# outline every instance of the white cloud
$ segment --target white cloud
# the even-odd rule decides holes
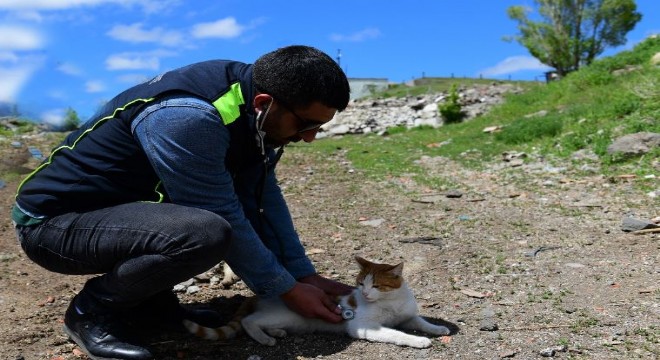
[[[238,24],[235,18],[231,17],[228,17],[214,22],[206,23],[200,23],[193,26],[192,35],[196,38],[233,38],[239,36],[246,28],[245,26]]]
[[[99,81],[87,81],[85,84],[86,92],[89,93],[95,93],[104,91],[106,88],[103,82]]]
[[[43,122],[55,126],[59,126],[63,124],[66,111],[65,109],[51,109],[40,114],[40,117]]]
[[[176,46],[182,43],[183,37],[180,32],[172,30],[166,30],[160,27],[158,27],[148,30],[143,29],[143,23],[135,23],[131,25],[117,25],[107,32],[109,36],[115,39],[132,43],[142,43],[149,42],[158,43],[167,46]]]
[[[34,69],[27,67],[8,67],[10,68],[0,67],[0,79],[2,79],[2,86],[0,86],[0,102],[13,102],[16,100],[16,96],[33,73]]]
[[[379,29],[375,28],[367,28],[349,35],[337,34],[335,33],[330,35],[330,40],[337,42],[362,42],[370,39],[374,39],[380,37],[381,33]]]
[[[5,102],[14,102],[25,84],[26,84],[34,73],[36,71],[43,66],[44,58],[40,56],[31,56],[15,57],[12,53],[0,52],[0,59],[5,59],[12,64],[6,65],[0,65],[0,101]]]
[[[157,0],[151,1],[137,0],[132,2],[134,2],[140,5],[146,13],[151,14],[161,13],[176,6],[182,2],[179,0]]]
[[[0,25],[0,50],[34,50],[42,48],[44,44],[44,40],[40,33],[33,29],[24,26],[8,25]]]
[[[543,64],[536,58],[528,56],[512,56],[514,57],[509,57],[492,67],[480,71],[480,74],[487,77],[492,76],[506,75],[522,71],[534,70],[545,71],[549,70],[551,68]]]
[[[0,0],[0,9],[15,10],[22,10],[26,9],[39,10],[56,10],[67,9],[90,5],[96,5],[109,2],[118,2],[111,0]]]
[[[137,52],[128,52],[111,55],[106,60],[106,69],[111,70],[158,70],[160,66],[160,58],[165,57],[169,57],[177,55],[175,52],[163,50],[158,50],[154,51],[141,53]]]
[[[158,57],[135,53],[123,53],[119,54],[110,55],[106,60],[106,68],[109,70],[140,70],[144,69],[151,70],[158,70],[160,65],[160,61]]]
[[[172,7],[180,2],[180,0],[0,0],[0,9],[16,11],[25,10],[47,11],[50,10],[63,10],[84,7],[86,6],[91,7],[106,4],[112,4],[124,6],[141,6],[146,13],[156,13]]]
[[[69,63],[61,63],[57,66],[57,70],[65,74],[75,76],[79,76],[83,74],[82,70],[73,64]]]
[[[39,23],[43,22],[44,18],[39,12],[32,10],[26,10],[24,11],[18,11],[13,14],[16,20],[29,21],[37,23]]]
[[[118,77],[117,76],[117,81],[119,82],[133,85],[142,83],[152,78],[143,74],[126,74]]]

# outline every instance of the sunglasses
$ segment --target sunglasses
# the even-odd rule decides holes
[[[322,122],[317,120],[307,119],[303,118],[296,113],[292,108],[285,103],[276,99],[275,99],[282,107],[294,115],[298,122],[298,134],[306,132],[318,130],[321,126],[327,122]]]

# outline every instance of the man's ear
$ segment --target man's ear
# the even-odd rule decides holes
[[[269,95],[264,93],[259,93],[261,94],[256,95],[253,101],[253,104],[255,112],[264,111],[271,105],[273,101],[273,97]]]

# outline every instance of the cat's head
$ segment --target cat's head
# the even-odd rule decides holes
[[[357,256],[355,258],[360,267],[360,272],[357,277],[356,282],[365,299],[370,302],[376,301],[382,298],[386,298],[392,292],[401,288],[404,281],[402,276],[403,262],[396,265],[382,264],[372,262]]]

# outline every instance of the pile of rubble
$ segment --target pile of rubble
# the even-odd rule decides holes
[[[322,131],[318,134],[317,138],[347,134],[362,134],[371,133],[384,134],[389,127],[402,126],[410,128],[424,125],[438,127],[444,123],[437,107],[449,98],[449,93],[443,92],[410,97],[377,99],[357,99],[352,101],[344,112],[338,113],[332,121],[322,127]],[[495,82],[487,85],[476,85],[458,88],[459,103],[466,114],[466,120],[485,114],[494,106],[502,103],[505,94],[522,92],[521,88],[515,84]]]

